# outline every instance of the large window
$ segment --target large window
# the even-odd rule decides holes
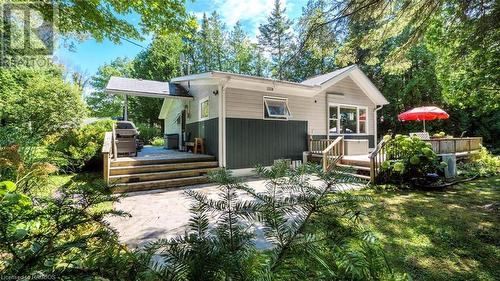
[[[209,118],[209,97],[208,97],[201,99],[199,103],[199,119],[201,120],[205,120]]]
[[[329,113],[328,117],[329,121],[329,134],[365,134],[367,131],[367,112],[366,108],[359,107],[355,106],[339,105],[329,105]]]
[[[291,117],[291,114],[288,106],[288,102],[287,99],[283,98],[269,97],[264,97],[263,101],[264,105],[264,118],[269,119],[287,119]]]

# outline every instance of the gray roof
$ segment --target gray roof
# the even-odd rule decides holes
[[[154,97],[163,98],[168,96],[177,97],[184,97],[193,98],[188,93],[188,91],[181,86],[181,85],[158,81],[138,79],[127,78],[119,77],[112,76],[109,81],[106,87],[106,91],[113,94],[123,94],[141,96],[150,97]]]
[[[315,76],[301,82],[301,84],[305,85],[316,86],[314,85],[319,85],[319,86],[339,75],[356,67],[356,65],[350,65],[350,66],[338,69],[332,72],[327,73],[322,75]]]

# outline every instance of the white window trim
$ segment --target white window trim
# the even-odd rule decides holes
[[[327,131],[330,136],[330,134],[337,135],[369,135],[368,132],[369,128],[368,115],[368,107],[366,106],[352,105],[347,104],[329,103],[328,108],[327,116],[328,120],[327,125],[328,129]],[[357,128],[356,129],[356,133],[347,134],[337,133],[330,133],[330,120],[333,120],[333,118],[330,118],[330,107],[337,107],[337,114],[336,127],[339,132],[340,128],[340,107],[347,108],[356,108],[356,114],[357,118],[356,123]],[[364,133],[359,133],[360,125],[359,127],[360,122],[359,117],[359,111],[360,109],[364,109],[366,113],[365,128],[366,132]]]
[[[277,97],[269,96],[263,96],[263,119],[266,120],[288,120],[293,117],[288,102],[288,98]],[[266,98],[268,100],[275,100],[284,101],[286,105],[289,115],[285,116],[278,115],[274,115],[267,112],[269,117],[266,117],[265,111],[269,110],[266,102]]]
[[[199,100],[198,113],[199,113],[198,117],[199,121],[201,121],[208,120],[210,116],[210,103],[209,96],[206,97]],[[202,106],[201,106],[203,102],[208,102],[208,116],[206,117],[202,117]]]

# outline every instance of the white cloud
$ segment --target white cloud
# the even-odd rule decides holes
[[[251,26],[247,29],[251,36],[256,36],[258,32],[258,26],[262,23],[266,21],[266,19],[272,10],[274,5],[274,0],[215,0],[214,3],[217,11],[221,16],[225,23],[230,27],[236,24],[236,22],[249,22]],[[285,1],[287,0],[281,0],[282,6],[287,7],[287,13],[294,8]]]

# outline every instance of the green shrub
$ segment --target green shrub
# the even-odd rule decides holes
[[[50,150],[54,152],[53,156],[60,168],[66,171],[77,171],[82,169],[86,165],[92,162],[95,165],[99,166],[101,157],[101,151],[105,132],[111,131],[114,121],[110,120],[102,120],[89,124],[79,128],[71,129],[65,132],[52,144],[50,144]]]
[[[27,276],[22,280],[41,279],[68,280],[139,280],[138,275],[144,276],[144,280],[152,280],[148,274],[151,270],[141,260],[141,256],[128,251],[125,246],[119,244],[116,232],[105,222],[104,218],[111,215],[125,215],[124,213],[110,209],[103,209],[101,205],[117,201],[116,197],[104,192],[105,187],[97,182],[88,182],[84,183],[70,182],[62,188],[58,189],[54,196],[47,196],[39,197],[20,191],[13,182],[4,181],[0,183],[0,244],[0,276]]]
[[[139,130],[139,134],[138,138],[143,141],[144,144],[152,144],[152,142],[155,138],[159,138],[162,137],[162,133],[160,128],[156,127],[150,127],[149,125],[143,124],[139,124],[138,123],[137,128]]]
[[[381,164],[381,176],[384,182],[403,182],[415,178],[422,177],[429,173],[436,173],[446,166],[445,162],[440,163],[437,154],[432,150],[431,145],[423,141],[417,137],[412,137],[401,135],[396,135],[393,139],[390,135],[383,138],[387,141],[386,147],[387,153],[387,160]]]
[[[159,137],[155,137],[151,142],[152,145],[155,146],[164,146],[164,139]]]
[[[482,147],[479,153],[469,162],[459,163],[457,169],[459,175],[467,177],[479,176],[483,177],[492,176],[496,175],[500,173],[500,156],[496,156],[492,154],[484,147]]]

